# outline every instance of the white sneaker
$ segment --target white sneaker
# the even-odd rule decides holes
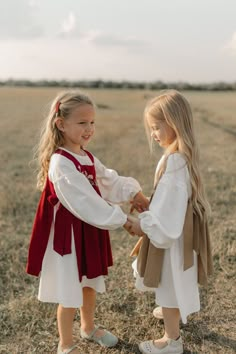
[[[163,319],[162,307],[158,307],[160,306],[156,307],[153,311],[153,316],[158,319]]]
[[[74,349],[78,348],[77,345],[74,345],[67,349],[63,350],[62,349],[59,343],[58,345],[57,354],[67,354],[71,353]]]
[[[139,350],[144,354],[182,354],[183,352],[183,344],[182,339],[180,336],[178,340],[168,339],[166,341],[167,345],[161,349],[156,347],[153,340],[142,342],[139,345]]]

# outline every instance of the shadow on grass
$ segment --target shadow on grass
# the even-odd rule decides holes
[[[182,328],[184,332],[190,332],[194,334],[195,340],[193,341],[202,343],[205,341],[211,342],[223,348],[229,348],[235,351],[236,351],[236,340],[233,339],[222,335],[217,333],[217,332],[212,331],[208,331],[207,326],[203,326],[200,322],[199,324],[193,323],[189,326],[185,326]],[[199,328],[199,330],[196,329]]]
[[[236,351],[236,340],[226,337],[217,333],[213,331],[212,331],[204,335],[204,340],[210,341],[216,344],[220,344],[222,346],[226,348],[230,348]]]
[[[135,344],[127,343],[127,342],[123,340],[119,340],[118,348],[123,351],[122,352],[122,353],[127,354],[140,354],[140,352],[137,344]]]

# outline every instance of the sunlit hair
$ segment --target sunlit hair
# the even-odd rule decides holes
[[[37,187],[41,190],[43,189],[45,184],[48,172],[50,159],[52,155],[58,147],[63,146],[64,142],[63,134],[57,127],[55,123],[56,119],[59,117],[66,120],[70,115],[78,106],[86,104],[92,105],[95,109],[95,106],[91,99],[86,95],[78,91],[64,91],[59,93],[52,103],[47,116],[43,124],[40,136],[39,144],[35,148],[35,158],[38,162]],[[59,101],[60,103],[58,113],[56,113],[56,107]]]
[[[161,94],[150,101],[147,105],[144,112],[144,121],[150,148],[152,152],[153,140],[151,136],[151,127],[149,127],[147,118],[152,117],[156,123],[164,121],[174,130],[176,137],[172,143],[167,148],[155,182],[157,183],[166,169],[167,159],[169,155],[175,152],[181,153],[186,160],[189,172],[192,189],[192,202],[195,211],[202,217],[204,211],[209,214],[210,210],[210,207],[205,194],[199,167],[199,153],[197,143],[195,137],[193,125],[193,118],[190,105],[184,96],[176,90],[167,90],[160,93]]]

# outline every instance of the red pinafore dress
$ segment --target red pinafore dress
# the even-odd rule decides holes
[[[61,204],[55,192],[53,184],[47,177],[46,184],[41,196],[36,213],[31,236],[28,255],[28,260],[26,268],[27,273],[33,275],[38,276],[42,268],[42,263],[48,242],[53,219],[54,218],[54,230],[53,247],[54,251],[61,255],[71,254],[72,228],[73,230],[79,279],[80,283],[83,275],[90,279],[103,275],[108,275],[108,267],[113,264],[109,234],[107,230],[103,230],[93,226],[81,220],[75,216]],[[68,152],[59,148],[55,153],[60,154],[73,162],[79,173],[83,173],[86,176],[96,192],[101,196],[97,183],[93,156],[89,152],[84,150],[91,160],[93,165],[81,165],[77,159]],[[54,217],[54,207],[59,203],[56,213]]]

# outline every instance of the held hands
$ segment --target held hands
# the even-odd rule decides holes
[[[123,226],[126,231],[132,236],[136,235],[131,231],[132,225],[132,224],[127,218],[127,221]]]
[[[135,235],[139,236],[143,236],[144,234],[140,226],[140,220],[137,218],[130,215],[128,215],[127,221],[123,226],[126,231],[132,236],[136,236]]]
[[[140,222],[139,219],[129,215],[128,216],[127,222],[123,226],[133,237],[135,234],[139,236],[143,236],[144,234],[140,226]],[[142,243],[142,238],[140,237],[138,241],[135,245],[130,254],[130,256],[135,257],[133,256],[137,257],[139,253]]]
[[[131,213],[135,210],[139,212],[139,213],[144,211],[148,210],[149,206],[149,200],[141,191],[139,192],[138,192],[130,203],[131,203],[130,213]]]
[[[135,210],[139,212],[140,213],[149,209],[149,200],[141,191],[139,192],[138,192],[130,203],[132,204],[130,209],[130,213],[131,213]],[[140,220],[134,216],[128,215],[128,217],[127,221],[123,226],[128,233],[133,236],[135,235],[140,236],[144,234],[140,226]]]
[[[144,233],[141,228],[140,224],[140,220],[137,218],[130,215],[128,215],[129,229],[129,233],[132,235],[143,236],[144,234]]]

